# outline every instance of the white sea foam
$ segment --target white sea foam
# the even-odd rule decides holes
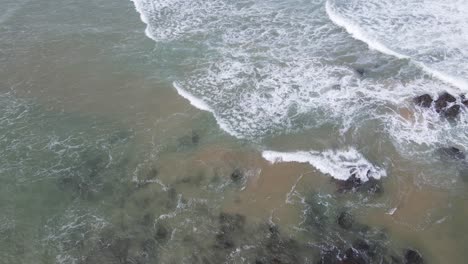
[[[361,0],[327,0],[326,5],[326,10],[329,17],[335,24],[345,29],[355,38],[368,44],[370,48],[401,59],[409,58],[417,65],[436,78],[468,92],[468,66],[466,62],[468,58],[468,19],[466,15],[468,11],[468,2],[462,0],[447,2],[437,0],[417,1],[397,0],[393,1]]]
[[[416,62],[417,66],[418,65],[424,70],[436,78],[444,82],[455,86],[461,89],[465,92],[468,91],[468,81],[460,77],[450,75],[450,74],[445,73],[442,71],[434,69],[424,64],[425,63]]]
[[[351,12],[347,12],[348,2],[343,1],[344,7],[335,5],[337,1],[311,1],[291,0],[287,5],[275,0],[246,1],[209,0],[205,1],[171,0],[134,0],[137,9],[148,26],[147,33],[158,42],[170,42],[177,47],[184,47],[187,42],[200,44],[195,58],[186,56],[178,62],[183,68],[183,74],[176,73],[174,88],[195,107],[213,114],[220,127],[228,133],[241,138],[257,139],[274,134],[286,133],[319,127],[325,124],[332,124],[343,132],[360,127],[370,120],[379,122],[380,127],[385,129],[400,150],[411,153],[421,145],[433,148],[441,144],[467,146],[467,113],[463,110],[457,123],[451,123],[434,113],[414,107],[411,99],[415,96],[429,92],[435,97],[443,91],[460,93],[458,88],[444,84],[442,80],[462,88],[464,79],[458,76],[447,75],[443,67],[444,59],[431,64],[429,59],[418,53],[412,53],[413,47],[404,48],[388,45],[388,41],[380,35],[362,25],[362,21],[350,19]],[[365,63],[364,68],[376,77],[359,76],[353,69],[355,63]],[[370,48],[381,52],[374,52],[350,40],[350,34],[368,43]],[[416,121],[405,120],[399,113],[400,108],[407,108]],[[327,18],[327,13],[338,25],[346,28],[348,32],[340,30]],[[403,37],[396,36],[395,42],[402,42]],[[397,57],[393,59],[379,53],[384,53]],[[427,71],[437,78],[427,78]],[[449,54],[448,67],[451,58],[459,58]],[[378,19],[385,20],[385,16],[377,15]],[[357,19],[364,14],[358,10]],[[395,16],[397,12],[390,10],[390,15]],[[398,26],[411,31],[399,22]],[[413,66],[418,64],[425,72]],[[429,42],[432,46],[437,47],[437,43]],[[408,59],[409,63],[399,59]]]
[[[432,109],[425,109],[417,108],[410,114],[409,119],[402,118],[402,116],[389,114],[381,117],[383,123],[398,149],[406,156],[413,159],[417,158],[426,159],[425,157],[417,154],[421,149],[425,149],[430,152],[435,148],[442,146],[457,146],[468,150],[468,116],[465,109],[460,114],[455,123],[442,117]]]
[[[327,150],[322,152],[314,151],[279,152],[275,151],[263,151],[262,156],[271,163],[284,162],[289,162],[308,163],[323,173],[327,174],[336,179],[342,180],[346,180],[353,174],[363,181],[367,181],[370,177],[378,179],[387,175],[385,170],[371,163],[361,154],[355,148],[349,148],[342,150]]]
[[[367,33],[355,23],[352,21],[347,19],[339,14],[332,6],[328,0],[326,3],[326,11],[330,19],[337,25],[344,28],[350,34],[355,38],[366,43],[369,47],[385,54],[389,55],[394,56],[400,59],[406,59],[411,58],[392,50]]]
[[[225,1],[221,0],[160,0],[156,1],[152,0],[132,0],[135,6],[136,10],[140,13],[141,19],[147,25],[146,32],[147,36],[156,41],[162,41],[173,40],[183,36],[197,31],[206,23],[214,23],[220,16],[217,12],[225,10]]]
[[[186,99],[190,102],[190,104],[197,108],[201,110],[206,111],[213,113],[214,113],[210,106],[209,106],[202,100],[192,95],[192,94],[181,88],[181,86],[175,82],[174,81],[173,85],[176,90],[177,90],[178,94]]]
[[[239,135],[251,138],[318,125],[333,120],[339,120],[345,115],[359,112],[359,108],[369,105],[364,103],[349,110],[354,101],[367,95],[365,91],[369,86],[360,86],[358,76],[348,67],[323,63],[322,58],[327,52],[342,52],[325,41],[340,43],[340,37],[347,35],[338,33],[337,37],[329,33],[333,25],[325,23],[326,19],[311,16],[319,6],[307,6],[307,12],[297,7],[277,6],[268,1],[252,5],[246,5],[243,9],[228,8],[232,11],[227,15],[213,28],[209,25],[201,26],[206,32],[215,32],[219,28],[223,28],[218,37],[207,42],[212,53],[199,65],[203,66],[186,75],[183,79],[178,81],[185,89],[211,107],[217,118],[227,124]],[[311,27],[315,22],[318,27]],[[317,39],[324,41],[311,41]]]

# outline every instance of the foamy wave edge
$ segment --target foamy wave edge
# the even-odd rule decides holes
[[[157,41],[157,40],[150,32],[150,25],[148,17],[145,15],[144,10],[143,4],[141,0],[129,0],[133,2],[135,9],[140,15],[140,19],[146,26],[145,31],[145,35],[149,38],[155,41]]]
[[[353,148],[347,148],[349,149],[335,150],[326,150],[322,152],[314,151],[279,152],[267,150],[262,152],[262,157],[266,160],[273,164],[276,163],[287,162],[308,163],[324,174],[330,175],[332,177],[339,180],[347,180],[353,175],[365,182],[369,180],[369,178],[379,179],[387,176],[385,169],[379,167],[369,162],[363,155]]]
[[[229,125],[225,123],[218,117],[213,109],[201,99],[193,95],[186,90],[182,88],[182,86],[176,82],[173,82],[173,86],[176,90],[178,94],[189,101],[191,105],[200,110],[205,111],[212,113],[218,125],[222,130],[231,135],[237,138],[243,138],[243,136],[235,132],[231,129]],[[143,4],[141,0],[131,0],[135,6],[135,10],[140,14],[140,18],[143,23],[146,24],[145,35],[152,40],[157,41],[157,39],[151,34],[151,30],[149,20],[145,14]]]
[[[412,61],[416,65],[429,74],[438,79],[448,84],[456,87],[463,90],[468,91],[468,83],[466,80],[453,76],[447,74],[431,68],[423,63],[416,61],[409,56],[399,53],[389,48],[377,40],[370,36],[355,23],[345,18],[338,13],[334,9],[331,5],[329,0],[327,0],[325,4],[326,13],[332,22],[336,25],[344,29],[354,38],[367,44],[370,49],[376,50],[382,53],[401,59],[407,59]]]
[[[223,122],[222,120],[210,106],[202,100],[203,99],[198,98],[186,90],[182,88],[182,86],[176,82],[173,82],[173,86],[176,90],[179,95],[189,101],[191,105],[198,109],[203,111],[210,112],[214,117],[219,127],[224,131],[230,135],[231,135],[237,138],[243,138],[243,136],[237,133],[232,129],[230,127],[227,123]]]

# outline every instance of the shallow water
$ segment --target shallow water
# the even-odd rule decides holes
[[[0,15],[0,263],[345,263],[351,247],[362,251],[362,240],[371,248],[363,251],[365,263],[402,263],[406,249],[420,251],[426,263],[464,263],[468,238],[467,162],[442,156],[438,148],[453,146],[468,151],[467,108],[463,108],[456,120],[447,120],[433,110],[416,106],[411,98],[426,92],[434,96],[446,90],[456,95],[466,93],[466,19],[461,15],[467,6],[459,0],[451,6],[433,1],[404,1],[411,8],[386,1],[311,1],[293,0],[223,1],[143,0],[82,2],[78,1],[6,0]],[[347,190],[342,182],[353,174],[365,183],[356,190]],[[352,228],[340,221],[351,215]]]

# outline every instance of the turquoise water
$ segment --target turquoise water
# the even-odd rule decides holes
[[[0,16],[0,263],[416,263],[407,253],[410,248],[422,255],[425,263],[464,263],[468,227],[465,220],[468,212],[466,162],[442,156],[437,149],[452,146],[467,151],[467,113],[464,107],[455,122],[442,118],[435,111],[416,107],[411,98],[426,92],[434,96],[445,90],[457,95],[464,93],[464,38],[453,36],[442,46],[451,52],[442,57],[429,41],[423,48],[411,42],[411,26],[393,43],[386,38],[398,33],[375,7],[394,8],[390,2],[378,1],[356,8],[360,2],[326,1],[142,1],[5,1]],[[455,1],[453,10],[430,0],[408,24],[415,27],[437,16],[453,33],[463,30],[465,3]],[[376,179],[349,191],[341,181],[353,174],[361,180]],[[461,65],[453,78],[446,78],[453,64]],[[397,9],[389,14],[395,19],[400,17]],[[429,32],[427,39],[438,34]]]

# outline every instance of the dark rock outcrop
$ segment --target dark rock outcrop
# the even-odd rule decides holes
[[[154,237],[157,241],[164,241],[168,239],[170,234],[170,232],[168,228],[164,225],[160,223],[158,223],[156,227],[156,231]]]
[[[243,178],[244,177],[242,171],[239,169],[233,169],[235,170],[231,173],[230,177],[232,181],[237,182],[241,181]]]
[[[353,174],[352,176],[345,180],[336,180],[337,185],[338,189],[338,192],[345,192],[357,190],[363,183],[360,178],[357,177]]]
[[[452,95],[446,92],[442,93],[435,102],[435,109],[437,112],[441,112],[443,110],[447,107],[449,103],[453,103],[456,102],[456,98]]]
[[[413,102],[417,105],[421,107],[430,108],[434,103],[434,109],[443,116],[448,119],[454,119],[460,114],[461,110],[461,105],[454,103],[458,102],[456,97],[446,92],[440,94],[437,100],[433,101],[433,98],[428,94],[424,94],[413,98]],[[468,102],[462,94],[460,97],[463,105],[468,106]]]
[[[372,194],[381,194],[383,191],[383,187],[380,181],[374,178],[370,177],[367,181],[363,181],[354,174],[353,174],[346,180],[337,180],[335,181],[337,186],[338,192],[342,193],[349,192],[366,192]]]
[[[461,108],[461,106],[459,105],[454,105],[443,111],[443,114],[446,118],[450,119],[454,119],[459,115]]]
[[[433,102],[433,98],[428,94],[423,94],[423,95],[416,97],[413,100],[416,105],[427,108],[431,107],[431,106]]]
[[[371,177],[370,176],[369,180],[364,183],[359,190],[359,191],[364,192],[371,194],[382,194],[384,190],[383,187],[382,183],[381,181]]]

